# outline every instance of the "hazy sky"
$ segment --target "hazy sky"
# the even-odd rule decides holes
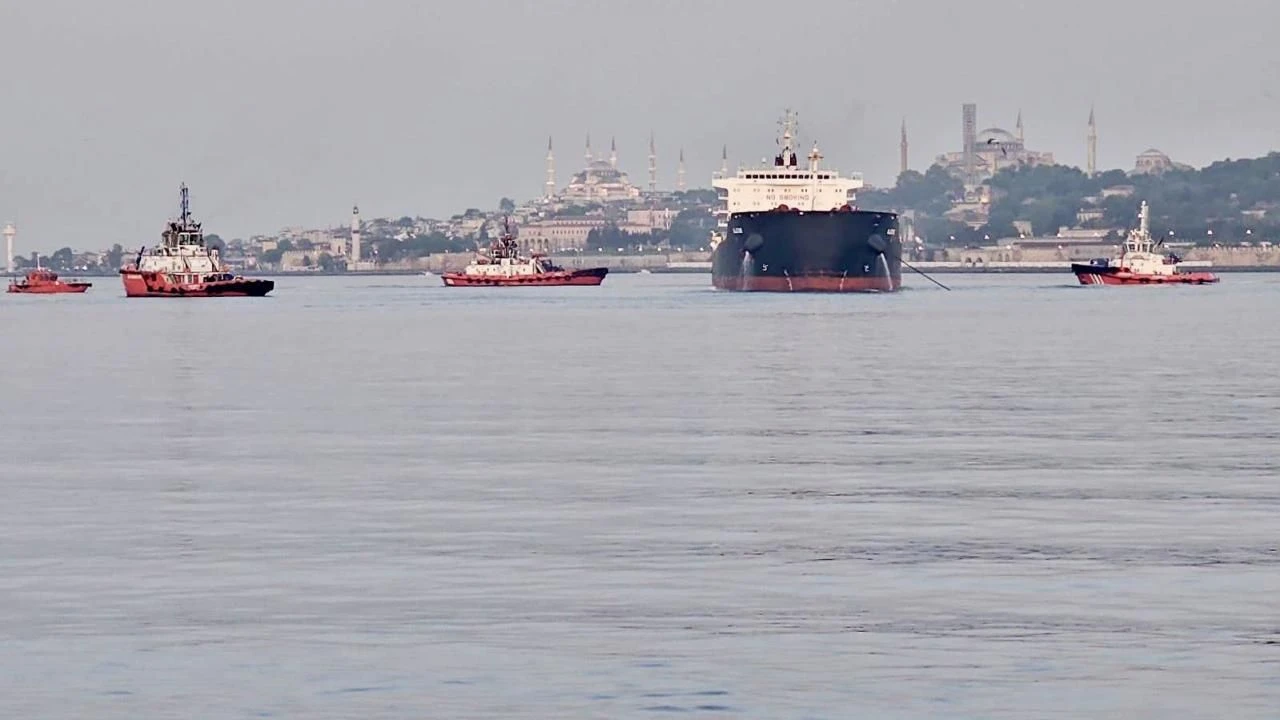
[[[1268,1],[987,0],[978,4],[935,0],[505,0],[0,0],[0,103],[0,220],[19,224],[19,251],[150,245],[176,207],[178,183],[191,185],[194,209],[208,231],[235,238],[291,225],[322,226],[346,222],[353,201],[369,216],[446,215],[541,193],[547,135],[554,135],[560,184],[581,165],[587,132],[599,154],[616,135],[622,167],[640,184],[647,182],[647,136],[656,133],[661,185],[674,186],[677,150],[684,146],[690,186],[706,186],[726,143],[733,165],[772,153],[777,119],[788,105],[799,113],[803,141],[819,140],[830,164],[888,185],[897,172],[899,123],[907,117],[913,168],[924,169],[938,152],[960,149],[960,103],[977,102],[979,127],[1011,127],[1021,108],[1031,149],[1053,151],[1060,162],[1083,166],[1085,125],[1091,102],[1097,108],[1100,166],[1131,168],[1134,156],[1151,145],[1197,167],[1218,158],[1261,155],[1276,147],[1280,121],[1280,47],[1275,40],[1280,4]]]

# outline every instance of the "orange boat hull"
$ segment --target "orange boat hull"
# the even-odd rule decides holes
[[[269,280],[240,278],[203,283],[178,284],[170,282],[162,273],[121,270],[126,297],[258,297],[267,295],[274,287],[274,281]]]
[[[469,275],[465,273],[446,273],[441,276],[445,286],[453,287],[546,286],[597,286],[601,284],[608,272],[608,268],[592,268],[582,270],[560,271],[519,276],[497,277],[488,277],[480,275]]]
[[[12,284],[7,289],[7,293],[36,294],[50,294],[83,293],[93,284],[89,283],[71,282],[66,283],[58,282],[51,284],[38,284],[34,285]]]

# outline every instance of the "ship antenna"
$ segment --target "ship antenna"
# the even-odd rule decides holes
[[[188,222],[190,217],[189,208],[189,193],[188,188],[183,182],[180,186],[181,200],[181,220],[185,226]]]

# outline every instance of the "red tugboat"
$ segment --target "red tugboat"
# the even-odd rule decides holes
[[[536,254],[526,257],[520,255],[517,243],[508,223],[504,219],[504,233],[492,243],[488,252],[478,251],[474,260],[461,272],[443,273],[442,278],[445,286],[595,286],[601,285],[609,269],[604,267],[568,270],[553,264],[544,255]]]
[[[1211,272],[1186,269],[1182,260],[1176,254],[1162,255],[1155,250],[1163,241],[1153,242],[1149,232],[1149,212],[1147,203],[1143,200],[1140,211],[1140,227],[1129,231],[1121,257],[1112,259],[1102,258],[1092,260],[1088,263],[1072,263],[1072,271],[1082,285],[1134,285],[1205,284],[1218,282],[1219,278]]]
[[[45,294],[84,293],[92,284],[88,282],[78,281],[66,281],[60,280],[57,274],[49,269],[38,268],[27,271],[23,281],[11,281],[7,289],[7,293]]]
[[[184,183],[181,187],[181,215],[179,221],[170,221],[162,236],[162,244],[148,252],[140,250],[134,263],[119,270],[127,297],[205,297],[228,296],[264,296],[274,288],[274,280],[250,279],[228,272],[220,260],[217,249],[209,249],[205,243],[201,223],[193,222],[189,207],[188,189]]]

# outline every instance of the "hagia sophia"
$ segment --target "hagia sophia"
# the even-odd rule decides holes
[[[964,181],[966,190],[981,195],[980,187],[998,172],[1007,168],[1021,166],[1054,165],[1056,161],[1053,153],[1029,150],[1025,142],[1025,131],[1021,111],[1017,116],[1013,133],[999,126],[977,130],[977,104],[968,103],[962,106],[962,150],[955,152],[948,152],[936,156],[935,163],[949,171],[953,176]],[[1136,156],[1134,168],[1128,174],[1156,174],[1172,170],[1191,169],[1191,166],[1173,161],[1168,155],[1156,149],[1150,149]],[[1092,109],[1088,117],[1085,137],[1087,145],[1086,175],[1097,175],[1097,125]],[[901,171],[908,169],[908,140],[904,121],[901,140]]]
[[[976,105],[965,105],[964,110],[963,139],[964,147],[961,151],[941,154],[935,160],[936,164],[948,170],[952,175],[966,180],[966,184],[976,185],[989,179],[1001,170],[1021,165],[1030,166],[1055,164],[1053,153],[1028,150],[1025,144],[1025,133],[1021,112],[1017,117],[1014,134],[1000,127],[991,127],[975,132],[971,129],[976,125]],[[968,164],[972,157],[972,167]]]

